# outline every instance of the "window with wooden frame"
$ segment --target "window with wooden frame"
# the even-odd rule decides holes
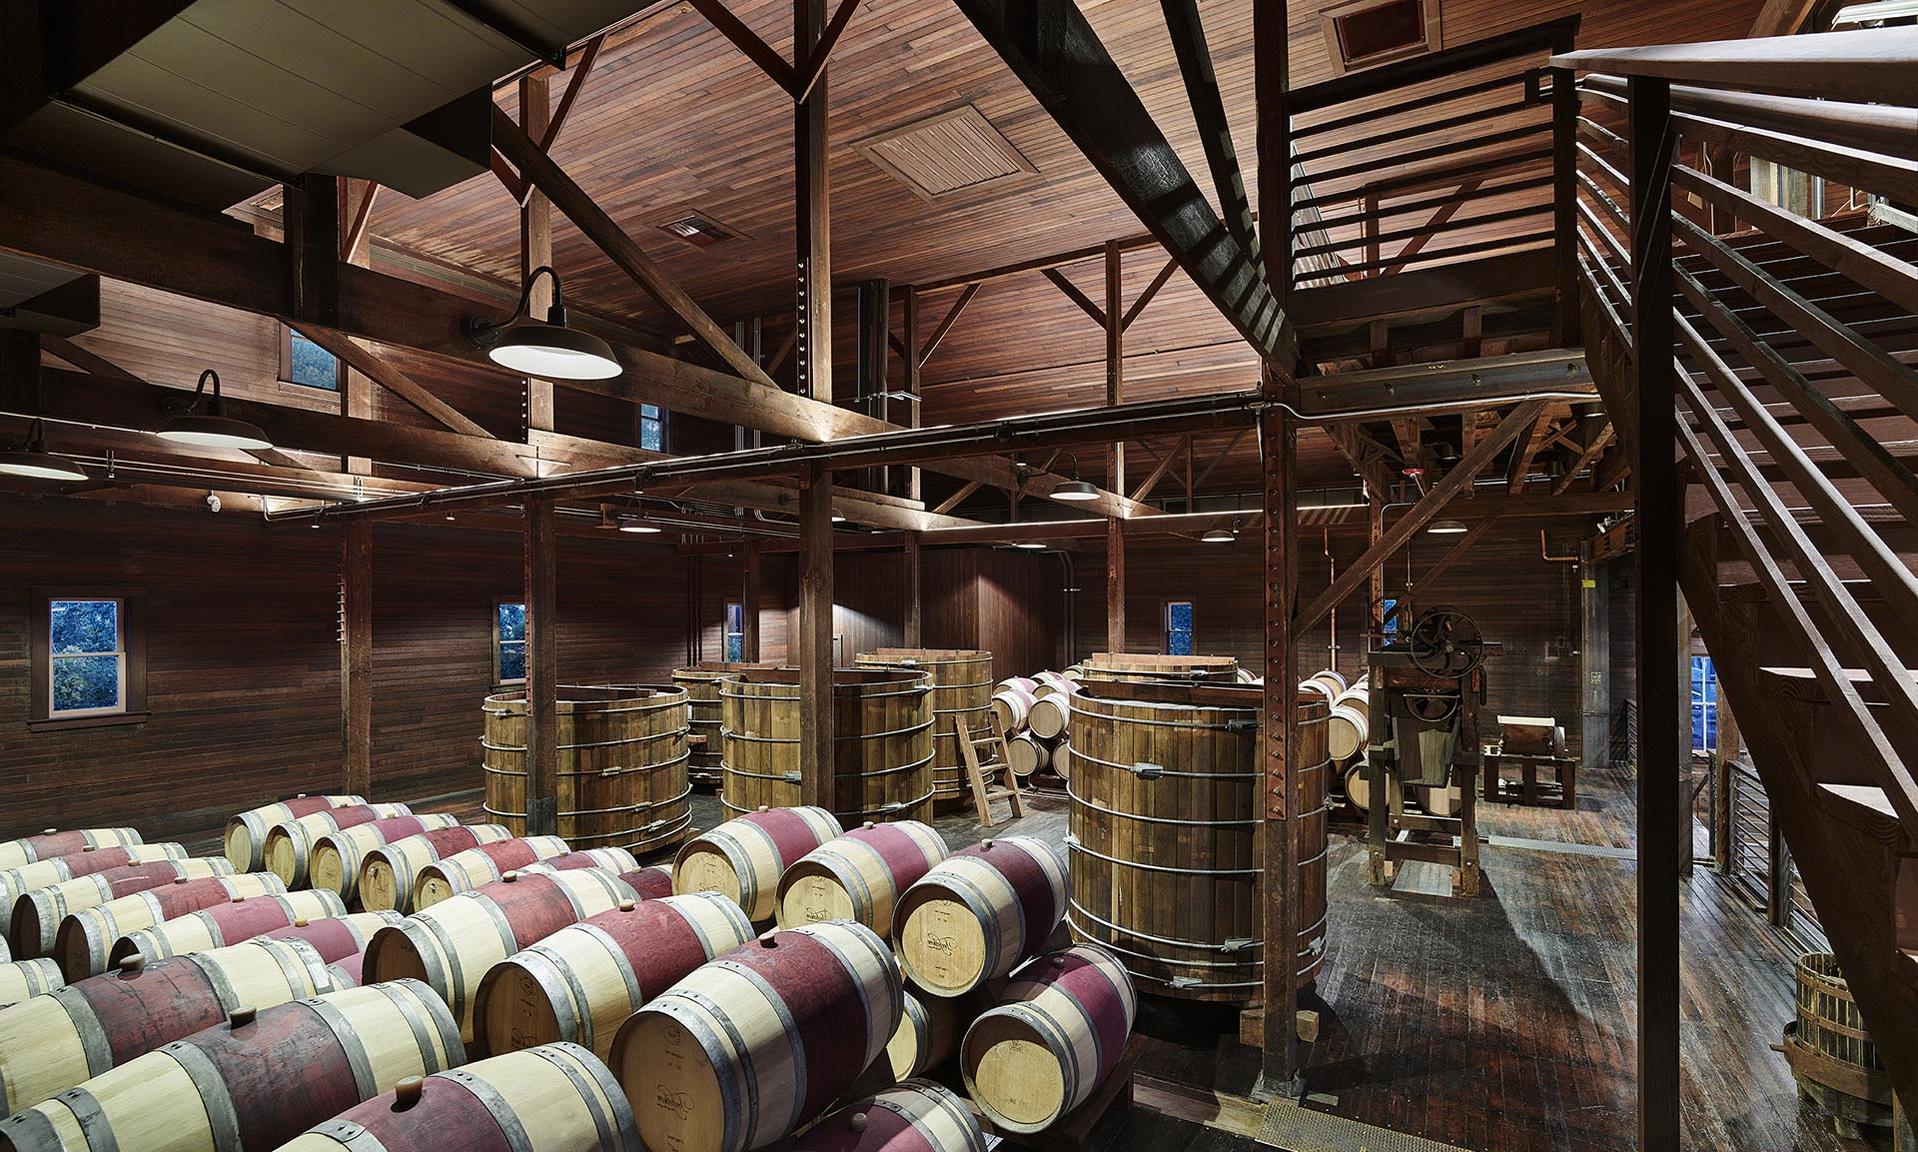
[[[501,601],[496,603],[493,618],[493,680],[496,685],[524,684],[526,680],[526,649],[527,629],[526,604],[519,602]]]
[[[279,382],[338,393],[343,389],[344,366],[334,354],[290,328],[281,326]]]
[[[1432,51],[1441,47],[1439,0],[1348,0],[1327,5],[1320,10],[1321,21],[1335,75],[1364,69]]]
[[[146,670],[143,602],[138,594],[113,589],[61,590],[35,591],[31,626],[32,682],[29,723],[36,727],[86,726],[137,723],[146,719]]]
[[[1164,652],[1168,655],[1192,655],[1194,651],[1194,605],[1191,601],[1175,600],[1166,602],[1164,606],[1165,640]]]
[[[638,408],[638,446],[645,450],[666,452],[666,411],[659,406],[650,404],[640,404]]]
[[[729,662],[739,662],[744,660],[744,652],[743,605],[737,601],[727,601],[724,606],[723,639],[723,659]]]

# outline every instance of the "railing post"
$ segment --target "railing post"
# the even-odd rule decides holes
[[[1636,431],[1634,473],[1640,546],[1635,551],[1637,610],[1638,708],[1637,829],[1639,1149],[1664,1152],[1679,1148],[1680,870],[1679,807],[1672,801],[1686,766],[1680,760],[1681,712],[1690,702],[1679,698],[1678,562],[1682,524],[1676,459],[1675,381],[1670,186],[1673,145],[1668,81],[1635,77],[1629,81],[1634,358],[1631,373]]]
[[[1554,347],[1575,347],[1582,343],[1577,264],[1576,159],[1576,139],[1579,99],[1574,69],[1554,68],[1550,70],[1553,133],[1554,243],[1557,308],[1554,324]]]

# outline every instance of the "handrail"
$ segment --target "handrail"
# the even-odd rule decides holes
[[[1698,85],[1746,89],[1778,94],[1918,106],[1918,28],[1882,28],[1804,36],[1789,36],[1566,52],[1553,56],[1552,66]]]

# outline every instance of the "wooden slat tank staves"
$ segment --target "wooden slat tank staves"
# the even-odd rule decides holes
[[[689,704],[689,722],[692,736],[703,737],[703,743],[692,748],[688,771],[695,783],[717,784],[721,781],[722,743],[722,708],[720,700],[720,684],[729,674],[745,669],[778,667],[772,663],[711,661],[674,669],[671,682],[687,692]]]
[[[979,735],[990,725],[991,697],[994,688],[992,652],[968,649],[882,648],[859,654],[854,662],[861,667],[898,667],[922,670],[930,674],[934,740],[933,779],[935,806],[945,808],[964,804],[971,798],[955,724],[962,724],[969,734]]]

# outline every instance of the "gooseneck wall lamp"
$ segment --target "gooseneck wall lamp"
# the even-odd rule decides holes
[[[463,323],[463,332],[471,343],[502,367],[535,378],[579,380],[607,379],[619,375],[622,370],[609,344],[595,335],[571,328],[563,302],[559,274],[550,266],[540,266],[528,276],[514,313],[503,323],[474,315]],[[552,303],[543,322],[531,319],[528,309],[533,286],[543,274],[552,280]]]
[[[42,419],[36,415],[31,421],[26,438],[17,448],[0,449],[0,475],[52,480],[87,480],[87,474],[76,464],[67,458],[55,455],[48,450],[45,443]]]
[[[1072,460],[1070,478],[1056,486],[1049,494],[1052,499],[1063,501],[1091,501],[1099,498],[1099,490],[1092,484],[1080,478],[1075,454],[1068,452],[1065,454]]]
[[[226,415],[217,372],[208,369],[203,371],[191,396],[182,400],[167,400],[165,408],[169,418],[157,434],[161,438],[178,443],[202,447],[254,450],[270,449],[273,445],[265,432],[255,424]],[[205,411],[199,410],[204,396]],[[211,383],[211,396],[206,395]]]

